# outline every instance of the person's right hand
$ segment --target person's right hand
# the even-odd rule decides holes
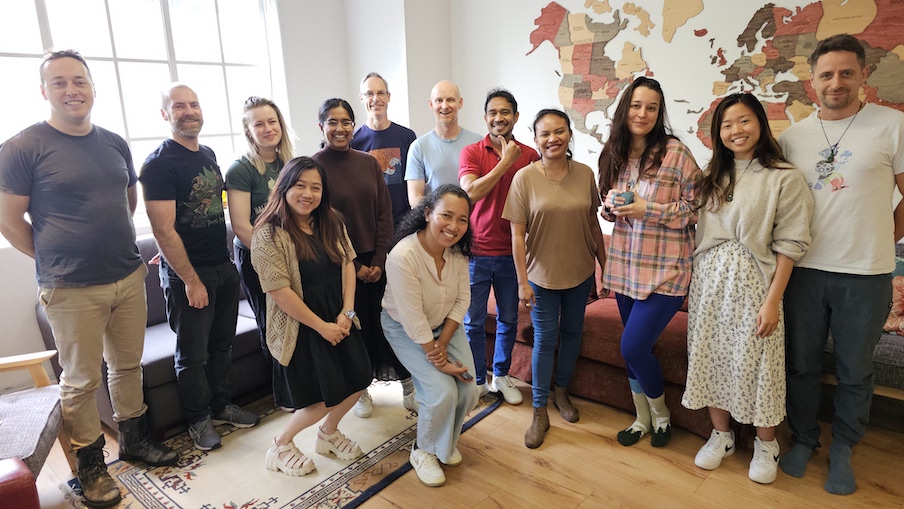
[[[317,332],[327,341],[334,346],[338,345],[344,338],[348,336],[350,332],[336,323],[325,322]]]
[[[435,366],[437,370],[443,373],[454,377],[464,383],[473,383],[474,379],[466,380],[462,377],[463,374],[468,372],[468,368],[464,366],[460,361],[452,362],[450,361],[440,366]]]
[[[497,135],[497,139],[501,145],[502,149],[501,159],[505,160],[510,165],[514,163],[521,155],[522,153],[521,149],[513,139],[510,141],[506,141],[504,137]]]
[[[520,302],[527,308],[530,310],[535,303],[536,298],[532,288],[528,285],[519,285],[518,293]]]
[[[185,290],[189,305],[194,308],[202,309],[209,305],[209,296],[205,285],[200,280],[193,283],[185,283]]]
[[[610,189],[608,192],[604,201],[604,205],[609,212],[614,208],[623,204],[624,203],[624,199],[617,195],[622,192],[616,189]]]

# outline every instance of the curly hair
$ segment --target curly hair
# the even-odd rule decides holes
[[[393,248],[401,239],[425,229],[427,225],[426,214],[435,208],[438,201],[447,195],[454,195],[467,201],[469,216],[473,205],[467,193],[459,186],[452,184],[446,184],[439,187],[423,198],[402,220],[397,228],[391,244]],[[471,254],[472,231],[469,218],[468,229],[452,247],[452,251],[470,258]]]

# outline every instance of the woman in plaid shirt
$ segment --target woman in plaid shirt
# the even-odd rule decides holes
[[[669,442],[671,434],[669,411],[665,403],[663,378],[659,363],[652,351],[659,335],[684,302],[690,281],[696,217],[693,206],[695,184],[701,177],[701,172],[689,149],[672,134],[668,123],[663,92],[657,80],[640,77],[627,87],[617,107],[609,138],[599,159],[599,185],[601,197],[605,195],[603,217],[614,224],[602,286],[614,292],[625,329],[621,341],[621,350],[626,363],[637,418],[630,427],[618,433],[618,441],[625,446],[636,444],[645,433],[652,432],[651,442],[654,447],[663,447]]]

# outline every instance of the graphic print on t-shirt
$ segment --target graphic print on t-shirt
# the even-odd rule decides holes
[[[851,157],[851,152],[847,150],[833,155],[831,148],[826,148],[818,153],[822,159],[816,164],[817,179],[815,183],[810,184],[810,188],[816,192],[824,188],[831,188],[832,193],[848,187],[844,181],[844,177],[838,168],[846,163]]]
[[[400,147],[388,147],[386,148],[379,148],[371,150],[369,154],[376,158],[384,175],[384,179],[387,185],[394,183],[400,183],[404,182],[404,175],[401,169],[402,164]]]
[[[182,213],[177,215],[179,223],[187,224],[194,228],[204,228],[208,226],[225,222],[222,198],[224,182],[219,172],[209,168],[204,167],[198,175],[193,178],[191,191],[188,198],[182,205]]]

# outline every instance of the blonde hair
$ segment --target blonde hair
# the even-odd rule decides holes
[[[293,135],[288,127],[280,110],[274,102],[268,99],[256,96],[251,96],[244,102],[242,121],[245,137],[248,144],[248,150],[245,155],[258,172],[262,175],[266,173],[266,163],[259,154],[258,148],[251,135],[250,131],[251,111],[259,107],[269,106],[275,111],[281,131],[281,138],[279,143],[276,148],[277,154],[277,159],[284,165],[294,157],[294,148],[291,140]]]

